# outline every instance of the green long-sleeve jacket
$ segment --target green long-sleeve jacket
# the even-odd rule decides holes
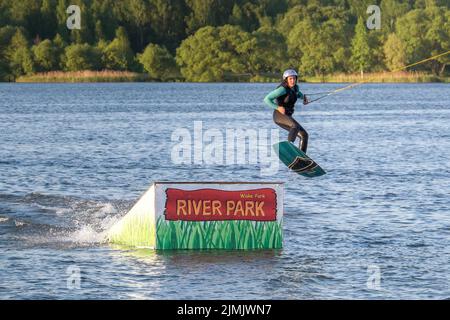
[[[287,93],[285,88],[282,86],[279,87],[268,94],[264,99],[264,101],[267,105],[276,110],[278,107],[278,105],[273,101],[277,98]],[[297,89],[297,97],[301,99],[305,98],[304,97],[303,93],[298,90],[298,86],[296,83]]]

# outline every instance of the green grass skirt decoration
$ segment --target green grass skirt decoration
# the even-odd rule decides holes
[[[282,223],[276,221],[260,222],[244,220],[222,221],[165,221],[162,216],[157,220],[156,249],[277,249],[282,248]]]

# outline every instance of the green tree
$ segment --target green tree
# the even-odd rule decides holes
[[[56,0],[42,0],[42,4],[40,8],[40,15],[39,24],[35,27],[39,28],[38,34],[44,39],[48,39],[53,38],[56,34],[57,27],[56,10]]]
[[[7,25],[9,26],[0,27],[0,52],[3,52],[9,44],[10,43],[12,38],[18,29],[15,27],[11,26]]]
[[[397,34],[400,39],[405,45],[405,49],[407,64],[413,63],[427,58],[431,55],[435,55],[447,51],[450,45],[450,15],[444,7],[431,7],[426,9],[416,9],[409,12],[405,15],[397,20],[396,26]],[[430,69],[436,74],[442,74],[445,70],[446,65],[450,62],[448,55],[425,63],[415,68],[424,69]]]
[[[294,67],[298,67],[303,73],[311,75],[322,75],[332,72],[344,70],[347,57],[346,49],[348,46],[348,42],[345,31],[346,21],[334,18],[323,21],[313,21],[308,17],[293,27],[288,36],[287,42],[289,55],[291,56],[290,65]]]
[[[21,1],[10,1],[10,19],[15,25],[23,27],[31,37],[31,38],[35,38],[38,33],[40,25],[40,1],[30,0],[25,0]]]
[[[58,66],[59,58],[58,60],[57,49],[53,45],[53,44],[50,40],[46,39],[46,40],[42,41],[38,44],[33,46],[32,50],[36,67],[36,70],[41,72],[44,71],[56,70]]]
[[[368,6],[376,4],[373,0],[347,0],[348,4],[349,11],[354,18],[355,16],[355,22],[357,22],[358,18],[361,17],[368,17],[367,10]]]
[[[258,10],[261,16],[265,16],[269,17],[274,18],[279,14],[286,12],[287,8],[288,8],[288,4],[287,0],[258,0],[257,3]]]
[[[169,51],[174,52],[186,35],[185,31],[186,27],[186,24],[184,20],[184,13],[186,10],[186,6],[183,0],[149,0],[150,9],[149,7],[150,22],[152,33],[152,39],[156,42],[166,47]]]
[[[447,1],[449,0],[415,0],[414,3],[414,8],[419,9],[423,9],[433,7],[442,7],[447,6],[445,7],[450,8],[450,3]]]
[[[9,68],[14,76],[18,76],[26,74],[30,74],[34,72],[34,63],[32,57],[32,53],[29,47],[29,43],[24,34],[19,28],[12,38],[10,44],[6,50],[6,56],[9,63]]]
[[[308,11],[306,7],[305,6],[297,5],[288,10],[279,21],[276,25],[277,30],[286,37],[288,37],[289,33],[291,32],[292,28],[303,20],[308,16]]]
[[[117,1],[113,0],[93,0],[90,9],[93,21],[95,21],[94,31],[95,35],[95,41],[106,40],[111,40],[115,37],[115,33],[118,27],[119,19],[115,14],[120,7],[116,5]]]
[[[416,9],[411,11],[397,20],[396,27],[397,32],[395,32],[405,45],[407,63],[424,59],[425,57],[431,50],[429,42],[424,38],[424,32],[427,28],[428,21],[424,10],[420,9]]]
[[[10,24],[11,23],[10,18],[11,14],[10,13],[10,7],[6,1],[0,1],[0,26],[5,26]]]
[[[149,44],[141,55],[138,55],[138,60],[142,65],[144,69],[152,78],[160,80],[166,80],[173,77],[177,74],[177,69],[175,59],[165,47],[162,47],[155,44]]]
[[[381,31],[387,35],[395,31],[395,25],[397,18],[402,16],[407,13],[410,9],[410,1],[406,0],[382,0],[380,5],[381,13],[381,18],[382,22],[381,27]]]
[[[8,46],[10,45],[12,37],[13,37],[17,30],[17,28],[10,26],[0,27],[0,80],[7,80],[11,72],[9,65],[8,57],[7,52]]]
[[[384,51],[385,61],[386,66],[392,71],[406,65],[406,59],[405,46],[403,43],[395,33],[391,33],[388,37],[383,47]]]
[[[192,34],[197,30],[205,26],[219,26],[225,24],[231,15],[235,0],[185,0],[190,10],[190,14],[186,17],[187,31],[188,34]]]
[[[438,55],[449,50],[450,48],[450,11],[443,7],[444,6],[438,7],[431,6],[425,10],[427,14],[429,23],[425,38],[429,41],[431,49],[431,55]],[[437,58],[436,60],[430,61],[431,67],[434,73],[442,76],[444,74],[446,66],[450,64],[450,55],[446,55]]]
[[[93,70],[99,70],[102,68],[101,61],[101,52],[98,48],[91,46],[88,44],[73,44],[65,48],[65,56],[64,58],[65,70],[70,71]]]
[[[5,52],[2,50],[0,50],[0,81],[7,81],[7,78],[9,74],[9,70],[6,57],[5,56]]]
[[[176,59],[177,63],[180,67],[181,73],[187,81],[198,81],[202,82],[209,81],[223,81],[228,75],[239,74],[248,72],[246,57],[248,57],[248,42],[252,40],[250,35],[237,26],[226,25],[221,27],[212,27],[208,26],[200,29],[193,35],[183,41],[177,51]]]
[[[100,40],[105,40],[106,38],[105,34],[104,34],[102,22],[99,20],[98,20],[95,25],[95,38],[97,42],[102,41]]]
[[[363,76],[364,71],[368,69],[371,65],[371,49],[370,51],[368,36],[364,19],[360,17],[356,26],[355,31],[355,35],[352,40],[351,57],[351,62],[353,70],[357,70],[361,72],[361,76]]]
[[[65,59],[65,49],[67,45],[61,35],[57,33],[52,42],[54,50],[55,50],[55,58],[57,62],[57,69],[59,70],[64,69],[65,65],[64,61]]]
[[[140,52],[144,49],[146,41],[145,35],[149,33],[151,30],[149,23],[150,23],[150,6],[148,1],[142,0],[121,0],[119,4],[114,4],[117,6],[116,11],[118,15],[119,19],[127,29],[129,35],[132,40],[131,44],[134,52]]]
[[[0,81],[8,81],[8,75],[9,71],[6,63],[3,56],[0,53]]]
[[[237,25],[247,32],[251,32],[259,28],[260,24],[259,23],[258,15],[256,11],[255,6],[250,2],[246,2],[242,4],[234,4],[231,15],[229,19],[229,23],[233,25]]]
[[[281,70],[288,67],[289,60],[287,58],[287,47],[285,38],[274,28],[263,27],[252,33],[252,40],[246,42],[250,47],[245,51],[250,53],[248,58],[246,60],[248,65],[247,68],[250,74],[254,77],[258,75],[262,75],[269,74],[267,75],[279,74]]]
[[[300,68],[302,72],[311,75],[322,75],[329,72],[342,71],[346,69],[348,64],[347,59],[349,43],[349,35],[352,31],[349,27],[349,15],[344,9],[333,6],[320,6],[321,2],[311,3],[307,7],[298,5],[289,10],[284,16],[276,25],[280,33],[284,35],[288,48],[286,62],[286,66]]]
[[[66,12],[67,9],[69,5],[69,1],[67,0],[57,0],[56,11],[57,28],[57,32],[62,38],[66,43],[70,40],[70,34],[69,30],[66,25],[68,16]]]
[[[116,38],[108,45],[106,47],[103,52],[103,60],[104,64],[107,69],[118,70],[128,70],[132,66],[133,60],[133,53],[130,47],[130,44],[125,30],[123,27],[119,27],[116,32]]]

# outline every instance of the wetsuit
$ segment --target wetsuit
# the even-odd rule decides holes
[[[264,102],[274,109],[273,118],[274,122],[281,127],[289,132],[288,139],[290,142],[294,142],[298,135],[300,139],[299,148],[306,153],[308,141],[308,134],[306,131],[292,116],[297,98],[304,99],[304,95],[300,92],[297,83],[293,88],[289,88],[287,84],[284,81],[278,88],[271,92],[265,97]],[[277,110],[278,106],[283,106],[285,109],[285,114],[283,114]]]

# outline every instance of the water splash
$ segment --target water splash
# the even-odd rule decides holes
[[[119,220],[128,210],[132,203],[123,201],[101,201],[82,199],[74,197],[50,195],[35,192],[21,196],[0,194],[3,204],[7,206],[9,216],[0,216],[0,223],[8,223],[12,226],[11,235],[19,244],[30,246],[75,246],[93,246],[105,243],[107,230]]]
[[[9,218],[7,217],[0,217],[0,223],[3,223],[9,221]]]

